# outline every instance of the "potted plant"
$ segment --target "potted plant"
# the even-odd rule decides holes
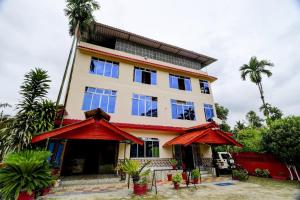
[[[182,179],[181,175],[178,173],[174,175],[172,179],[172,180],[174,184],[174,189],[178,190],[179,188],[180,182],[181,184]]]
[[[144,170],[145,167],[150,164],[150,161],[146,162],[145,164],[141,165],[139,161],[125,158],[125,160],[120,164],[119,169],[123,171],[125,173],[132,177],[132,180],[134,184],[134,189],[133,187],[134,194],[138,195],[142,195],[146,193],[147,191],[147,178],[146,178],[149,174],[150,173],[150,169]]]
[[[171,159],[171,161],[170,162],[173,169],[176,169],[178,162],[176,159]]]
[[[3,199],[12,199],[27,200],[34,199],[35,191],[40,189],[49,187],[53,182],[53,178],[51,175],[51,171],[47,160],[51,153],[47,151],[41,151],[27,150],[19,152],[8,154],[4,159],[5,167],[0,170],[0,194]]]
[[[186,181],[187,179],[187,174],[184,170],[182,173],[182,179]]]
[[[196,169],[192,170],[191,176],[194,184],[198,184],[199,183],[200,171],[199,169]]]
[[[167,174],[167,177],[168,181],[172,181],[172,174]]]

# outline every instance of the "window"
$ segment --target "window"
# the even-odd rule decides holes
[[[195,115],[194,106],[193,102],[188,102],[175,100],[171,100],[172,116],[173,119],[191,120],[195,120]]]
[[[200,80],[200,87],[201,93],[208,94],[210,94],[209,86],[208,81],[202,80]]]
[[[157,84],[157,80],[156,71],[142,68],[136,67],[134,69],[134,82],[137,82],[147,84],[155,85]]]
[[[173,75],[170,74],[169,77],[169,82],[170,88],[174,88],[176,89],[190,91],[192,90],[191,86],[191,82],[190,78],[181,76]]]
[[[146,96],[144,95],[133,94],[132,99],[132,115],[141,116],[153,117],[157,117],[158,116],[157,111],[157,97]]]
[[[204,110],[206,121],[212,121],[212,119],[214,116],[213,106],[209,104],[204,104]]]
[[[111,61],[101,59],[93,58],[92,58],[90,66],[90,73],[92,74],[96,74],[102,76],[117,78],[119,77],[119,63]]]
[[[84,95],[82,110],[92,110],[97,108],[101,108],[104,111],[108,113],[114,113],[115,111],[116,95],[116,91],[103,89],[94,88],[90,87],[86,87]]]
[[[136,144],[131,144],[130,153],[130,157],[133,158],[150,157],[159,157],[159,140],[156,138],[142,138],[144,141],[144,146]]]

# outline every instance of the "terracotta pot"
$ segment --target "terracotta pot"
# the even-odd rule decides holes
[[[182,176],[183,180],[187,180],[187,173],[186,172],[182,172]]]
[[[172,181],[172,174],[167,174],[168,181]]]
[[[147,190],[147,184],[136,184],[135,182],[134,187],[134,194],[137,195],[142,195],[146,194]]]
[[[58,169],[52,169],[51,174],[53,176],[55,176],[59,174],[60,170]]]
[[[33,191],[31,195],[26,192],[20,192],[18,198],[18,200],[34,200],[35,198],[35,194]]]
[[[174,183],[174,189],[178,190],[179,188],[179,183]]]
[[[49,187],[45,188],[41,190],[41,195],[44,196],[48,194],[50,192],[51,188]]]
[[[172,165],[172,169],[176,169],[177,166],[176,165]]]
[[[199,182],[199,178],[193,178],[193,184],[198,184]]]

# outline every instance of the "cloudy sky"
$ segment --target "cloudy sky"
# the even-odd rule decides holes
[[[264,78],[263,83],[267,102],[277,106],[287,115],[300,115],[300,0],[294,0],[211,0],[207,1],[155,0],[148,1],[142,0],[99,0],[102,9],[94,13],[97,21],[165,42],[217,58],[219,60],[204,69],[219,79],[213,85],[213,90],[215,101],[230,109],[229,121],[231,125],[236,121],[244,118],[246,112],[253,110],[257,111],[261,103],[258,90],[254,84],[247,81],[242,81],[238,70],[241,65],[247,62],[254,54],[260,59],[266,59],[274,62],[273,75],[270,79]],[[41,67],[47,70],[52,80],[49,97],[55,101],[59,87],[71,42],[68,32],[67,18],[64,16],[63,9],[66,3],[62,0],[28,0],[24,1],[10,0],[0,0],[0,102],[7,102],[15,105],[20,97],[18,93],[24,74],[34,67]]]

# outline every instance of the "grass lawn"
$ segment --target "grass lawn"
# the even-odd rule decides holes
[[[261,178],[253,176],[250,176],[248,181],[246,182],[260,185],[264,187],[277,188],[287,187],[291,188],[300,189],[300,182],[287,180],[284,181],[280,180],[275,180],[268,178]]]

